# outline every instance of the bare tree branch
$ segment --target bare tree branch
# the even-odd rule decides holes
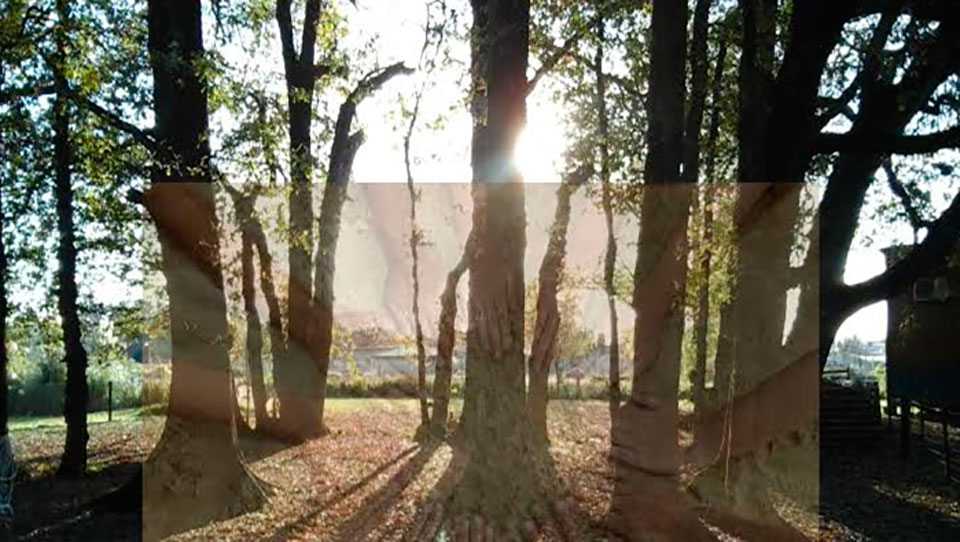
[[[82,95],[72,86],[67,84],[65,89],[69,99],[81,107],[85,108],[112,127],[126,133],[152,153],[157,153],[158,145],[150,131],[140,128],[123,118],[118,114],[108,110],[87,97]],[[43,55],[45,62],[55,75],[60,73],[59,64],[47,55]]]
[[[860,88],[861,77],[858,75],[841,93],[837,98],[827,98],[823,99],[823,104],[824,110],[818,117],[816,124],[821,130],[827,123],[838,115],[842,114],[844,110],[859,92]]]
[[[347,101],[357,105],[395,76],[402,74],[407,75],[414,73],[414,69],[406,67],[402,62],[398,62],[380,70],[369,73],[362,79],[351,93],[347,96]]]
[[[80,106],[85,108],[109,125],[129,135],[136,141],[152,153],[156,153],[158,146],[155,139],[148,130],[141,129],[118,115],[104,108],[88,98],[80,96],[72,89],[69,90],[71,98],[77,102]]]
[[[600,74],[605,82],[609,82],[614,84],[626,93],[642,101],[646,99],[646,94],[637,88],[635,84],[627,79],[617,75],[606,72]],[[573,59],[577,62],[587,67],[593,68],[594,60],[574,51],[566,51],[565,55]],[[549,44],[544,46],[555,51],[560,51],[560,46]],[[528,96],[530,91],[528,89]]]
[[[942,149],[960,147],[960,125],[942,131],[919,135],[872,134],[869,135],[846,133],[842,134],[828,133],[819,134],[815,140],[814,152],[819,153],[846,152],[868,152],[898,154],[923,154],[935,152]]]
[[[905,187],[898,178],[892,166],[892,162],[888,157],[884,162],[882,166],[890,189],[898,198],[907,215],[914,233],[914,242],[917,243],[917,234],[919,229],[929,226],[929,222],[923,219],[913,204],[910,196]]]
[[[872,303],[893,297],[906,288],[919,277],[939,267],[954,250],[960,237],[960,193],[958,193],[940,217],[929,226],[927,236],[905,257],[879,275],[868,280],[852,285],[841,286],[838,292],[846,303],[845,312],[851,314],[857,310]]]
[[[54,93],[54,89],[53,85],[45,84],[12,88],[4,91],[0,91],[0,104],[4,104],[22,98],[34,98],[42,96],[49,95]]]
[[[578,42],[588,34],[590,29],[595,26],[600,17],[593,18],[586,24],[579,28],[559,46],[551,46],[552,51],[550,55],[546,58],[527,83],[525,94],[528,98],[535,89],[542,78],[548,73],[555,68],[560,61],[571,52]]]

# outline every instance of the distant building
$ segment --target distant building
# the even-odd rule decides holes
[[[938,407],[960,409],[960,394],[956,391],[960,380],[960,355],[957,346],[957,339],[960,328],[960,251],[942,268],[919,279],[904,292],[888,301],[888,328],[886,345],[887,383],[888,397],[902,399]],[[909,252],[910,247],[894,246],[883,250],[888,268],[892,266]]]
[[[586,353],[583,357],[573,360],[565,360],[571,365],[580,371],[583,377],[589,378],[594,377],[603,377],[605,378],[609,376],[609,347],[606,343],[604,335],[600,334],[594,347]]]
[[[398,344],[383,344],[379,345],[356,348],[351,354],[357,372],[365,378],[391,379],[400,378],[415,378],[417,374],[416,357],[406,345]],[[330,374],[345,377],[351,376],[352,369],[350,360],[344,357],[331,359]],[[457,348],[454,353],[453,367],[455,376],[462,376],[464,367],[465,349]],[[428,375],[433,375],[436,359],[436,346],[427,344],[427,369]]]

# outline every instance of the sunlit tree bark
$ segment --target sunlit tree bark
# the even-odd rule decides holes
[[[529,2],[474,2],[474,57],[475,77],[481,76],[486,86],[474,88],[475,100],[486,98],[484,118],[474,117],[474,122],[485,126],[473,134],[473,227],[469,254],[470,290],[468,309],[467,369],[461,433],[471,456],[456,496],[458,508],[478,514],[496,525],[517,513],[537,496],[531,468],[525,419],[524,284],[525,217],[523,185],[511,155],[524,122],[529,30]]]
[[[557,293],[561,283],[566,255],[567,231],[569,226],[571,209],[571,197],[592,172],[592,168],[584,168],[569,175],[557,189],[557,204],[546,251],[541,262],[538,278],[538,291],[536,307],[536,318],[528,363],[529,375],[527,405],[531,434],[534,443],[544,445],[548,442],[547,427],[548,378],[550,366],[556,356],[560,320],[564,317],[559,311]]]
[[[243,465],[235,447],[234,406],[236,399],[232,384],[227,346],[226,306],[219,249],[219,227],[214,206],[208,134],[207,91],[197,70],[197,59],[203,55],[200,2],[153,0],[148,5],[149,47],[154,80],[157,153],[151,175],[152,186],[142,197],[160,236],[163,269],[169,301],[172,377],[167,419],[159,441],[143,467],[144,540],[151,540],[260,507],[264,493]]]

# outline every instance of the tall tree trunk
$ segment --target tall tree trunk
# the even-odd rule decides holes
[[[7,366],[8,358],[6,346],[6,322],[8,311],[8,305],[6,285],[7,275],[7,259],[4,228],[7,219],[4,208],[3,182],[0,182],[0,379],[3,379],[0,383],[0,437],[5,437],[8,432],[8,397]],[[2,76],[0,76],[0,83],[2,83]]]
[[[151,175],[152,186],[144,195],[144,202],[153,219],[160,237],[162,262],[169,301],[172,376],[167,420],[159,441],[144,466],[144,540],[152,540],[260,507],[265,497],[242,463],[235,446],[235,398],[226,343],[227,325],[217,221],[212,187],[206,90],[195,66],[203,54],[200,1],[151,0],[148,5],[149,47],[154,79],[155,130],[158,150]]]
[[[606,80],[603,72],[605,25],[603,18],[597,20],[597,47],[594,66],[597,90],[598,140],[602,202],[607,236],[604,263],[604,288],[607,299],[610,329],[609,360],[609,405],[611,424],[611,436],[616,432],[617,413],[621,407],[619,329],[614,279],[617,256],[617,244],[615,235],[612,197],[610,183],[609,133],[609,121],[606,104]]]
[[[87,442],[89,438],[87,424],[88,385],[86,380],[87,354],[83,345],[77,299],[76,266],[77,255],[71,179],[71,163],[69,101],[67,82],[64,75],[67,56],[67,35],[69,31],[69,7],[66,0],[58,0],[56,6],[58,18],[56,37],[57,44],[55,77],[56,97],[54,105],[54,134],[55,194],[59,236],[58,258],[59,264],[57,297],[63,335],[65,355],[63,362],[67,365],[67,378],[64,402],[64,415],[67,426],[67,432],[64,450],[58,474],[65,476],[79,476],[85,472],[87,464]]]
[[[767,170],[767,129],[771,106],[774,75],[774,47],[776,39],[775,18],[778,0],[740,0],[742,16],[742,50],[739,68],[739,114],[737,127],[739,176],[741,181],[765,181]]]
[[[319,434],[325,434],[327,431],[323,424],[326,381],[330,359],[330,351],[332,346],[334,293],[333,287],[335,271],[335,253],[337,246],[343,204],[346,198],[349,175],[353,160],[364,137],[360,136],[352,140],[344,155],[337,157],[338,163],[331,159],[331,168],[325,188],[321,207],[320,232],[317,242],[317,255],[315,264],[313,310],[310,334],[310,353],[319,370],[316,401],[317,419],[320,423]],[[339,150],[335,139],[334,152]]]
[[[470,246],[470,240],[468,239],[462,257],[456,265],[447,275],[445,286],[440,298],[441,310],[438,327],[437,352],[433,392],[433,414],[431,420],[431,431],[437,436],[442,436],[446,434],[453,367],[453,359],[456,336],[455,326],[457,311],[457,287],[462,276],[467,269]]]
[[[708,185],[704,187],[703,203],[702,234],[701,238],[702,248],[700,259],[700,274],[697,295],[696,319],[694,324],[695,346],[695,365],[691,384],[693,393],[694,416],[698,415],[704,407],[705,401],[705,389],[709,327],[710,303],[710,281],[712,269],[713,217],[713,198],[712,187]]]
[[[253,397],[257,431],[271,433],[276,431],[276,420],[266,411],[267,396],[262,359],[263,328],[256,302],[255,284],[258,278],[254,274],[254,249],[256,249],[259,263],[259,282],[268,306],[268,327],[270,336],[271,358],[274,364],[285,362],[285,340],[282,327],[282,314],[273,281],[273,264],[266,237],[262,225],[256,216],[255,209],[258,188],[253,188],[253,193],[245,194],[225,182],[220,185],[229,193],[234,203],[235,212],[241,229],[241,268],[242,294],[246,313],[247,333],[246,353]]]
[[[708,22],[709,11],[711,0],[697,0],[694,15],[692,40],[690,46],[690,54],[691,88],[688,102],[683,135],[682,178],[686,183],[697,183],[699,179],[700,149],[700,135],[707,94],[707,82],[708,60],[707,56]]]
[[[705,403],[705,382],[707,363],[707,340],[709,332],[710,292],[709,288],[712,271],[714,216],[713,208],[715,195],[712,187],[708,185],[705,189],[704,202],[703,239],[705,251],[701,265],[702,282],[698,296],[696,364],[697,379],[694,390],[695,398],[699,393],[699,400],[694,399],[697,414],[702,411]],[[705,162],[705,171],[706,183],[716,183],[716,169],[717,147],[722,107],[723,72],[727,48],[727,39],[721,39],[714,70],[711,94],[711,117],[709,129]],[[714,367],[714,390],[718,390],[719,370],[715,362]]]
[[[690,48],[691,84],[690,102],[685,123],[682,175],[686,182],[695,183],[699,180],[700,146],[700,133],[707,94],[707,70],[708,66],[707,49],[710,0],[697,0],[693,23],[693,36]],[[703,397],[706,367],[707,331],[709,316],[709,284],[710,274],[713,212],[712,207],[712,194],[707,187],[704,193],[700,256],[700,272],[694,333],[696,346],[695,366],[691,383],[695,408],[703,402]],[[723,54],[718,61],[717,80],[722,73]],[[720,87],[716,81],[713,89]],[[695,197],[694,206],[700,201]],[[718,116],[715,109],[714,120]],[[708,175],[707,182],[713,180]]]
[[[242,292],[246,318],[246,353],[250,386],[252,391],[256,424],[259,431],[269,424],[266,406],[266,390],[264,380],[262,356],[263,341],[261,321],[256,301],[254,257],[254,235],[252,231],[253,211],[256,196],[247,196],[235,201],[241,224],[241,270]]]
[[[412,171],[410,152],[411,140],[418,116],[422,95],[422,89],[417,95],[406,134],[404,138],[404,160],[407,179],[407,186],[410,199],[410,214],[411,226],[409,242],[412,258],[411,276],[413,285],[412,308],[414,319],[416,349],[417,353],[418,391],[420,406],[421,426],[424,430],[429,427],[430,419],[427,395],[426,372],[426,356],[423,333],[420,319],[419,300],[420,285],[419,276],[419,248],[421,240],[421,233],[417,225],[417,202],[419,198],[419,194],[415,187]]]
[[[492,523],[502,525],[538,496],[533,476],[525,419],[524,288],[525,215],[523,185],[511,155],[525,120],[525,101],[529,35],[529,2],[522,0],[514,2],[473,1],[475,34],[473,51],[475,66],[482,65],[486,83],[485,129],[474,132],[473,164],[473,245],[469,254],[470,286],[466,381],[462,432],[470,457],[455,499],[459,509],[479,514]],[[475,125],[484,121],[475,117]]]
[[[527,397],[527,409],[532,441],[536,445],[548,445],[546,419],[547,413],[549,368],[555,358],[561,315],[558,308],[557,295],[562,278],[571,208],[571,197],[592,173],[592,168],[584,168],[574,173],[563,181],[557,190],[557,203],[547,248],[541,263],[538,280],[539,284],[537,304],[537,314],[528,362],[529,378]]]
[[[259,265],[259,276],[260,288],[264,295],[268,309],[268,325],[270,337],[271,356],[274,365],[285,362],[286,347],[283,329],[283,316],[273,279],[273,261],[265,234],[259,220],[253,217],[250,224],[250,237],[257,250]]]
[[[319,233],[317,241],[312,305],[307,335],[310,355],[318,371],[318,381],[315,390],[316,394],[311,397],[311,411],[317,414],[309,419],[306,435],[317,436],[327,433],[323,421],[326,386],[333,335],[334,282],[337,245],[340,231],[342,211],[355,156],[365,139],[362,130],[352,131],[352,124],[356,115],[356,109],[361,102],[395,76],[413,72],[401,63],[397,63],[363,79],[347,97],[340,107],[331,148],[327,175],[319,218]]]
[[[291,11],[291,0],[277,0],[276,17],[280,33],[287,89],[289,152],[291,186],[289,209],[287,315],[287,339],[285,357],[282,363],[274,363],[274,381],[280,405],[280,429],[288,438],[299,440],[320,436],[323,432],[318,394],[322,379],[315,361],[310,357],[310,326],[312,297],[311,260],[314,221],[312,188],[314,160],[312,154],[311,127],[313,101],[317,70],[314,64],[317,26],[321,8],[321,0],[307,0],[304,5],[304,18],[299,52],[295,49]]]
[[[684,2],[656,2],[653,7],[650,82],[647,103],[647,157],[645,166],[638,253],[634,280],[635,336],[634,373],[630,400],[621,408],[612,450],[616,471],[616,479],[611,507],[611,526],[621,536],[631,540],[650,539],[706,540],[709,534],[697,521],[692,521],[677,486],[679,462],[677,396],[679,387],[680,355],[683,326],[683,301],[686,276],[686,240],[691,188],[681,177],[681,163],[683,158],[687,7]]]
[[[749,216],[757,217],[748,226],[738,230],[737,243],[739,267],[732,297],[735,342],[730,351],[733,358],[738,361],[735,393],[749,389],[778,368],[781,362],[777,355],[782,342],[789,277],[790,253],[793,243],[793,227],[798,215],[800,191],[796,183],[791,187],[782,188],[758,184],[766,180],[772,165],[768,160],[769,122],[773,99],[775,25],[777,2],[773,0],[741,0],[743,16],[743,51],[739,68],[740,89],[739,98],[738,137],[739,141],[738,174],[741,183],[754,183],[741,186],[735,212],[742,222]],[[788,195],[782,202],[779,195]]]

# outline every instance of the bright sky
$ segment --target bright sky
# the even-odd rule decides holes
[[[471,119],[464,102],[468,80],[463,76],[470,59],[468,46],[448,38],[452,55],[460,64],[431,75],[435,82],[426,92],[418,125],[412,143],[414,177],[417,182],[469,182],[471,177],[469,158]],[[406,122],[396,117],[399,111],[398,96],[402,94],[412,105],[412,96],[427,74],[420,73],[394,81],[362,105],[358,115],[368,139],[357,155],[353,173],[356,182],[406,182],[401,141]],[[379,59],[382,66],[401,60],[408,66],[416,66],[423,39],[423,26],[426,14],[422,0],[395,0],[388,3],[360,0],[356,9],[349,5],[344,6],[349,32],[348,43],[360,44],[377,35],[377,50],[387,52]],[[546,80],[527,101],[527,127],[522,135],[515,155],[526,182],[557,182],[565,145],[564,112],[549,99],[550,87]],[[426,126],[441,114],[446,115],[446,121],[438,131]],[[469,13],[463,11],[461,24],[469,24]],[[386,122],[377,121],[385,116]]]
[[[880,302],[864,308],[851,317],[842,325],[837,334],[837,339],[856,336],[864,340],[884,340],[886,336],[887,316],[887,302]],[[859,248],[852,250],[848,256],[848,262],[844,278],[847,283],[856,283],[870,278],[881,273],[885,270],[884,256],[878,248]]]

